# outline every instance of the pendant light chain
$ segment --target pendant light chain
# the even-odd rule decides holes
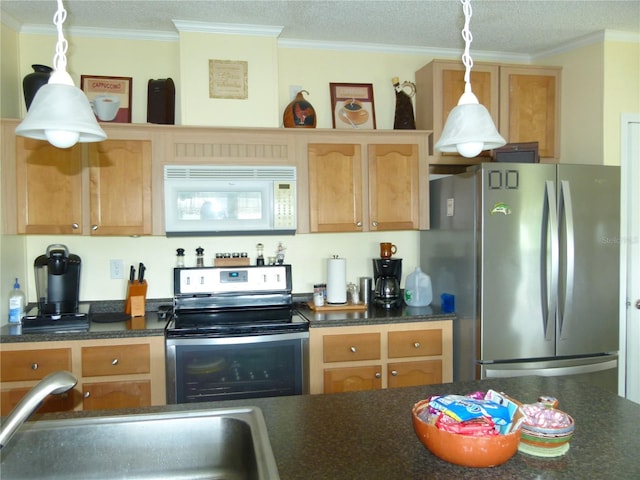
[[[469,27],[472,14],[472,10],[470,0],[461,0],[463,7],[463,12],[465,17],[465,21],[462,33],[462,37],[465,42],[465,48],[462,57],[462,62],[465,67],[465,73],[464,77],[465,85],[465,91],[469,92],[471,91],[470,82],[470,72],[473,65],[473,61],[470,52],[470,45],[473,38]]]
[[[57,29],[57,40],[55,54],[53,60],[54,70],[59,71],[66,71],[66,67],[67,63],[66,54],[68,47],[68,43],[63,34],[62,26],[66,19],[67,13],[62,3],[62,0],[57,0],[58,8],[53,18],[53,22]]]

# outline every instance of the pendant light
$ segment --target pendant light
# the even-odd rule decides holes
[[[469,27],[470,20],[472,13],[470,0],[461,0],[465,21],[462,36],[465,42],[465,49],[462,57],[462,61],[465,67],[465,90],[460,98],[456,107],[451,110],[444,127],[440,138],[434,147],[441,152],[457,152],[461,155],[468,158],[477,156],[481,151],[498,148],[506,144],[505,139],[499,134],[487,109],[481,104],[471,90],[470,74],[473,62],[469,52],[472,37]]]
[[[53,22],[57,29],[58,37],[53,62],[54,70],[50,77],[49,82],[38,90],[28,110],[26,117],[16,128],[16,135],[42,140],[46,140],[54,146],[60,148],[68,148],[79,142],[98,142],[106,139],[106,134],[98,124],[88,99],[84,93],[75,86],[71,77],[66,70],[66,54],[68,43],[62,34],[62,27],[67,15],[61,0],[57,0],[57,10],[53,18]]]

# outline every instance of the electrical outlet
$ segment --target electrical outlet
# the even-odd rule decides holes
[[[123,260],[119,259],[110,259],[110,269],[111,279],[124,279],[124,267]]]

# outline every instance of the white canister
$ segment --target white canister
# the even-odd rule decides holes
[[[327,259],[327,304],[345,304],[347,300],[346,261],[346,259],[334,255],[333,258]]]

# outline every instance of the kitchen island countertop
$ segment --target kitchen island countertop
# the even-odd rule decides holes
[[[282,397],[190,404],[116,411],[121,414],[219,408],[254,405],[263,411],[281,480],[312,479],[348,480],[467,479],[631,479],[640,478],[640,405],[571,378],[521,377],[336,394]],[[540,394],[559,398],[559,408],[573,416],[576,424],[575,434],[565,455],[557,458],[538,458],[519,452],[504,465],[483,469],[460,467],[438,459],[426,450],[413,431],[411,409],[416,402],[435,394],[462,394],[491,388],[504,392],[525,403],[535,402]],[[112,415],[113,411],[46,414],[47,419],[80,416]]]

